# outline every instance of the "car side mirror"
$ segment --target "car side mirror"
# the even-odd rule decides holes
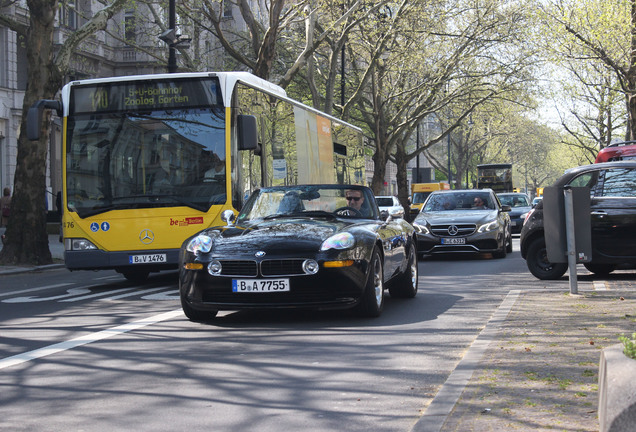
[[[404,218],[404,210],[400,208],[391,208],[389,211],[389,217],[390,215],[393,219]]]
[[[227,224],[229,226],[231,226],[235,218],[234,213],[232,210],[226,210],[221,213],[221,220]]]

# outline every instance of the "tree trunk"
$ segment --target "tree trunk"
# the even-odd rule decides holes
[[[395,156],[397,169],[397,174],[396,178],[398,187],[398,198],[405,212],[405,217],[409,222],[412,220],[410,216],[410,204],[409,200],[410,192],[408,187],[407,170],[407,162],[408,162],[406,150],[404,145],[401,144],[396,146],[396,152]]]
[[[51,87],[52,77],[53,40],[54,19],[57,14],[58,0],[29,0],[30,16],[30,26],[27,38],[28,84],[24,99],[21,125],[18,141],[18,149],[11,214],[6,233],[6,242],[0,254],[0,263],[9,264],[41,265],[51,263],[52,259],[48,244],[48,237],[46,229],[46,217],[45,198],[48,131],[48,122],[43,122],[40,141],[29,141],[26,137],[26,115],[29,107],[42,95],[53,97],[58,86],[56,80],[53,91]]]

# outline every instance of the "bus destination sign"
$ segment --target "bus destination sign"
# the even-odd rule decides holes
[[[105,112],[126,112],[145,111],[157,109],[169,109],[207,107],[220,104],[221,97],[217,78],[191,79],[157,80],[119,82],[72,86],[71,95],[70,114]]]

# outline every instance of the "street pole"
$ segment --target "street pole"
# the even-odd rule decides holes
[[[168,65],[168,73],[177,73],[177,68],[176,55],[175,42],[173,42],[168,44],[169,48]],[[174,33],[176,28],[176,9],[175,0],[169,0],[169,27]]]
[[[420,155],[421,154],[417,153],[416,166],[416,179],[415,183],[420,183]],[[416,127],[416,151],[419,150],[420,144],[420,127],[419,122]]]
[[[452,190],[451,170],[451,141],[450,130],[447,137],[447,143],[448,163],[448,179],[449,185]]]

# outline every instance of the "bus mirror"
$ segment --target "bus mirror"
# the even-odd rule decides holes
[[[238,131],[238,150],[258,150],[258,143],[257,124],[256,117],[251,115],[238,115],[237,119]]]
[[[55,109],[58,116],[62,116],[62,107],[61,102],[54,100],[40,100],[32,105],[27,112],[27,121],[26,130],[28,139],[32,141],[40,140],[40,130],[42,122],[42,116],[44,109]]]

